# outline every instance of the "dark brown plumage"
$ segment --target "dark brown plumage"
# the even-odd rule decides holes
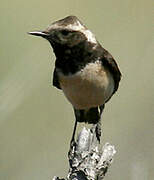
[[[70,102],[73,105],[76,119],[76,121],[73,135],[72,140],[74,140],[74,136],[77,122],[85,122],[95,124],[97,124],[96,129],[96,133],[99,140],[100,136],[100,120],[102,112],[104,108],[105,103],[111,98],[113,94],[117,91],[121,77],[121,74],[117,64],[109,52],[102,47],[96,39],[92,32],[85,27],[77,17],[73,16],[69,16],[65,18],[60,20],[53,23],[44,31],[40,31],[30,32],[31,36],[32,35],[40,36],[48,40],[52,47],[56,57],[55,68],[53,75],[53,86],[54,86],[63,91],[66,97]]]

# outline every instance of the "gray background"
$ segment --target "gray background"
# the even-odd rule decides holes
[[[153,131],[154,125],[154,64],[152,52],[154,45],[152,41],[152,0],[105,0],[65,0],[61,1],[55,0],[36,0],[26,1],[16,0],[12,1],[6,0],[1,0],[0,13],[0,102],[0,180],[48,180],[55,175],[62,176],[66,175],[68,167],[67,154],[69,146],[69,142],[72,132],[72,127],[74,123],[74,117],[72,108],[63,95],[62,92],[51,86],[51,81],[55,57],[49,45],[45,40],[27,35],[26,32],[33,30],[42,30],[49,24],[68,15],[76,15],[94,32],[97,38],[106,49],[110,51],[118,63],[123,75],[119,90],[117,93],[107,105],[103,115],[103,129],[104,137],[103,142],[110,142],[116,146],[117,152],[115,159],[106,177],[106,180],[152,180],[154,175],[153,169],[154,167],[153,157],[154,149],[154,135]]]

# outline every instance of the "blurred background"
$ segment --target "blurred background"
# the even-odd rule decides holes
[[[61,1],[53,0],[48,0],[44,1],[38,0],[25,1],[17,0],[12,1],[6,0],[1,0],[0,13],[0,34],[1,38],[0,43],[0,180],[48,180],[55,175],[65,177],[68,169],[68,164],[67,155],[74,122],[74,117],[72,108],[61,92],[52,86],[51,82],[55,58],[48,42],[40,38],[33,37],[26,34],[26,32],[34,30],[43,30],[52,22],[70,15],[76,15],[96,36],[103,46],[111,53],[118,63],[123,75],[119,90],[106,106],[103,116],[103,143],[108,142],[115,145],[117,152],[113,163],[105,179],[108,180],[152,180],[154,175],[154,157],[153,159],[154,148],[154,68],[152,35],[153,31],[152,27],[154,16],[152,16],[152,0],[115,0],[90,1],[88,0],[65,0]]]

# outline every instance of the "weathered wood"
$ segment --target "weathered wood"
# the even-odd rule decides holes
[[[106,173],[113,160],[113,157],[116,152],[114,146],[110,145],[111,144],[107,143],[101,148],[99,143],[96,137],[95,129],[94,125],[91,129],[87,129],[84,127],[79,134],[75,143],[71,145],[68,156],[69,160],[69,164],[70,166],[68,174],[66,178],[65,179],[70,180],[92,180],[97,179],[99,180],[104,179]],[[53,180],[65,180],[63,179],[65,178],[54,177]]]

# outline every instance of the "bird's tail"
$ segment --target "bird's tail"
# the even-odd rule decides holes
[[[98,107],[87,109],[89,110],[78,110],[74,109],[76,120],[75,127],[73,133],[73,139],[74,141],[74,136],[76,128],[77,122],[84,122],[90,124],[96,124],[96,128],[95,130],[97,139],[100,143],[101,131],[101,115],[103,111],[104,107],[104,105]]]
[[[97,124],[100,120],[102,112],[104,108],[104,105],[101,106],[92,108],[91,108],[87,110],[78,110],[74,109],[76,120],[78,122],[84,122],[90,124]]]
[[[101,131],[101,115],[103,111],[104,107],[104,105],[98,107],[87,109],[89,110],[80,110],[74,109],[76,119],[74,128],[71,142],[74,142],[74,138],[77,125],[77,122],[84,122],[90,124],[96,124],[96,128],[95,129],[97,139],[100,143]]]

